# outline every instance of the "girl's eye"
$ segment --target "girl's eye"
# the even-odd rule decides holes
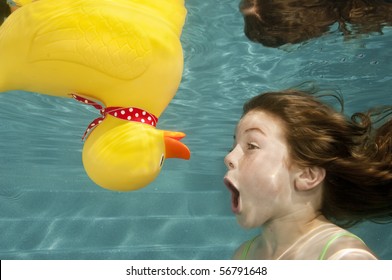
[[[248,150],[259,149],[259,147],[257,145],[250,143],[247,144]]]

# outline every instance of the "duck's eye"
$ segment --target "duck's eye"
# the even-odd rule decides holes
[[[160,162],[160,166],[161,168],[164,162],[165,157],[163,153],[161,156]]]

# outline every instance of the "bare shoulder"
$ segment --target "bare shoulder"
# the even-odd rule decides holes
[[[349,249],[343,249],[339,251],[338,251],[329,257],[328,260],[377,260],[377,258],[374,254],[367,250],[363,249],[358,249],[353,248]]]
[[[361,239],[352,234],[347,234],[339,237],[334,240],[328,245],[326,253],[324,259],[333,260],[376,260],[377,258],[375,255],[367,246]]]

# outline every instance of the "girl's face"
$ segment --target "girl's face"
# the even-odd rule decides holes
[[[288,150],[283,131],[283,125],[280,120],[262,111],[250,111],[240,120],[235,132],[233,149],[225,158],[225,163],[228,169],[224,182],[232,193],[232,209],[235,214],[240,225],[247,228],[258,227],[269,221],[283,216],[290,211],[291,195],[294,184],[294,173],[289,167],[289,157]]]

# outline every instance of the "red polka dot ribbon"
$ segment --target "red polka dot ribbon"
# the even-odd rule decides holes
[[[70,94],[74,99],[84,104],[92,106],[98,110],[99,110],[102,117],[97,118],[90,123],[83,136],[81,140],[84,140],[91,130],[101,123],[103,121],[107,114],[109,114],[114,117],[124,120],[129,121],[133,121],[147,124],[151,125],[155,127],[159,119],[154,115],[146,111],[139,108],[133,107],[123,108],[125,107],[106,107],[106,108],[99,104],[93,101],[75,94]]]

